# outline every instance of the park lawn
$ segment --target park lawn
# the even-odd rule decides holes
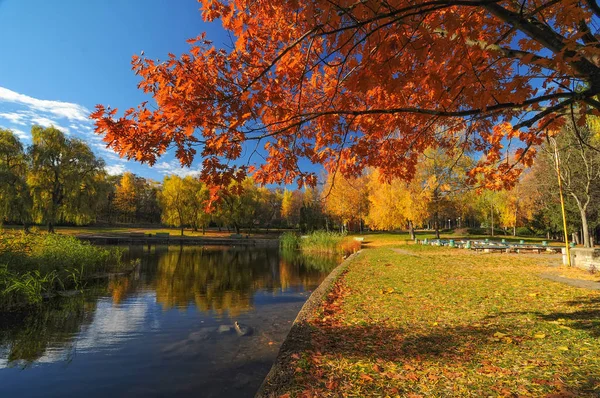
[[[461,250],[404,244],[395,252],[389,247],[366,249],[350,263],[345,274],[337,281],[327,299],[310,320],[310,348],[290,355],[291,368],[295,370],[293,381],[282,389],[283,395],[300,396],[502,397],[522,396],[565,397],[600,397],[600,292],[576,288],[542,279],[539,275],[547,271],[535,258],[496,254],[477,254]]]

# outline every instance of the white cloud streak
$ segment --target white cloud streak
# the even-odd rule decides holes
[[[106,172],[110,175],[118,175],[122,174],[127,171],[127,169],[124,165],[120,164],[116,165],[112,165],[108,166],[105,167]]]
[[[193,169],[186,167],[182,167],[177,159],[171,161],[167,161],[157,162],[152,168],[157,170],[160,173],[164,175],[177,175],[181,177],[190,176],[195,176],[199,175],[200,171],[199,169]]]
[[[49,100],[42,100],[18,93],[3,87],[0,87],[0,102],[5,102],[24,105],[32,110],[40,112],[46,112],[54,115],[57,117],[69,119],[71,121],[88,121],[90,111],[86,108],[78,104],[66,102]]]

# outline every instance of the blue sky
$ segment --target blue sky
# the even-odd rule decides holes
[[[53,124],[70,135],[84,139],[107,163],[107,170],[114,174],[127,170],[143,176],[159,180],[167,173],[185,173],[191,170],[181,168],[172,154],[167,154],[153,167],[122,159],[104,147],[100,137],[94,134],[88,114],[99,103],[123,110],[148,99],[137,87],[138,78],[131,72],[130,57],[143,51],[151,59],[166,59],[168,51],[177,54],[187,51],[188,45],[185,40],[206,31],[209,38],[219,46],[229,40],[218,24],[207,24],[202,20],[196,0],[0,0],[0,127],[10,128],[17,133],[26,145],[30,142],[30,129],[34,123],[45,125]]]

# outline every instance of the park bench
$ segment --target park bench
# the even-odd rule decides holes
[[[129,236],[131,237],[129,238],[144,238],[146,236],[145,233],[141,232],[130,232]]]
[[[482,251],[486,253],[495,252],[506,252],[510,249],[509,248],[502,246],[474,246],[471,248],[477,252],[478,252]]]
[[[230,238],[236,239],[240,239],[244,237],[240,234],[232,234],[231,233]]]
[[[161,239],[169,239],[170,235],[171,234],[167,232],[165,233],[160,233],[160,232],[155,234],[155,237]]]

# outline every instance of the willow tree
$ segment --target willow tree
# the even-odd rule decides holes
[[[22,144],[16,135],[10,130],[0,129],[0,225],[5,221],[15,221],[22,222],[26,228],[27,224],[30,220],[31,200],[27,183],[28,163],[28,159]]]
[[[104,186],[103,182],[105,176],[104,161],[96,157],[90,148],[82,140],[67,137],[59,130],[53,127],[33,126],[32,131],[33,144],[29,148],[29,154],[31,161],[31,173],[27,176],[33,199],[33,212],[35,221],[46,223],[50,232],[54,232],[54,226],[59,221],[71,222],[77,224],[84,224],[93,221],[98,210],[97,203],[104,197],[98,193]]]
[[[523,166],[531,165],[534,155],[533,145],[541,143],[547,130],[559,131],[575,105],[586,113],[600,114],[600,41],[593,26],[600,17],[600,8],[594,0],[544,0],[522,1],[494,0],[309,0],[303,1],[233,0],[201,0],[202,17],[209,22],[220,22],[233,40],[225,49],[214,45],[204,32],[189,41],[189,52],[160,61],[134,56],[132,62],[134,72],[141,78],[139,86],[151,99],[122,113],[99,104],[92,116],[106,143],[121,155],[152,164],[172,146],[183,165],[190,165],[199,150],[203,163],[202,178],[213,185],[226,186],[230,178],[240,181],[250,172],[258,183],[316,184],[318,171],[301,166],[308,162],[323,165],[330,172],[337,170],[347,177],[358,176],[365,167],[377,167],[385,178],[412,178],[419,155],[429,148],[474,150],[485,155],[469,169],[471,178],[496,188],[513,184]],[[238,162],[249,142],[263,147],[255,158]],[[520,148],[510,155],[504,150],[507,142],[520,141]]]

